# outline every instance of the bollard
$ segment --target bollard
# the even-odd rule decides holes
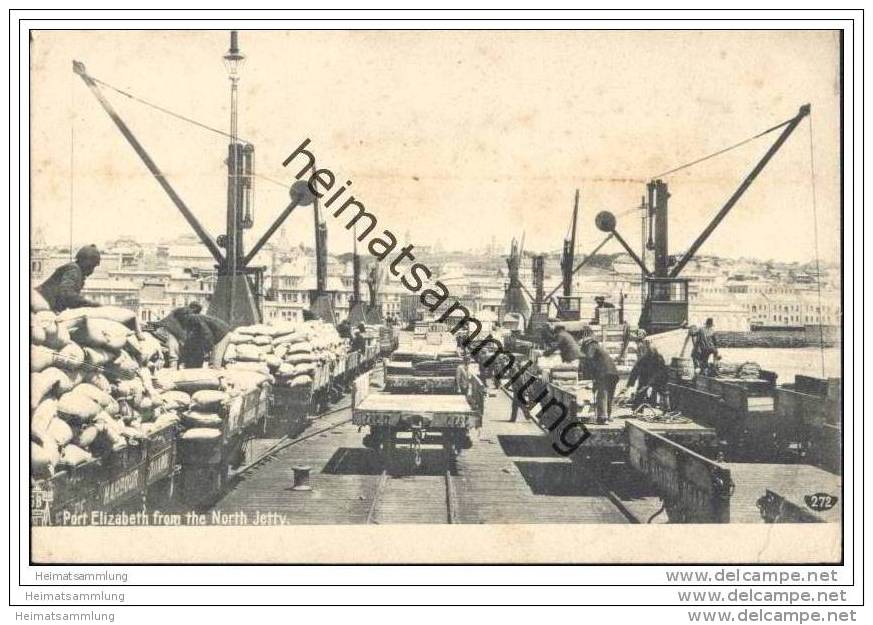
[[[292,466],[294,484],[291,490],[298,491],[311,491],[312,488],[309,482],[311,467],[307,466]]]

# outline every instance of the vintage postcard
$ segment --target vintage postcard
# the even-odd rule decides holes
[[[234,30],[30,30],[30,405],[20,410],[20,436],[29,431],[30,534],[32,563],[503,563],[840,563],[846,502],[844,450],[853,446],[852,413],[843,412],[843,31],[833,30],[598,30],[247,30]]]

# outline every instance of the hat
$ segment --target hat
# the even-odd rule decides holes
[[[90,261],[96,264],[99,264],[101,259],[101,255],[95,244],[91,244],[83,247],[78,250],[75,257],[77,262]]]
[[[595,302],[604,301],[605,301],[605,297],[603,296],[596,296],[594,299]]]
[[[592,336],[587,336],[580,341],[580,345],[582,349],[584,349],[589,345],[596,342],[596,339]]]

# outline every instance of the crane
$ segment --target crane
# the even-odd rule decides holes
[[[558,318],[568,320],[578,320],[580,316],[580,297],[572,297],[572,279],[575,272],[578,268],[574,268],[578,211],[579,211],[580,191],[576,188],[574,205],[569,232],[569,236],[564,238],[561,259],[561,267],[562,279],[561,283],[562,295],[557,298],[557,312]]]
[[[600,212],[595,219],[596,227],[617,240],[640,268],[644,285],[645,299],[639,325],[650,335],[684,327],[688,321],[688,281],[679,275],[775,155],[804,118],[810,114],[810,104],[804,104],[792,118],[761,133],[757,137],[782,128],[781,133],[683,255],[677,259],[668,253],[668,207],[670,195],[667,185],[662,179],[656,178],[647,183],[643,207],[647,216],[648,241],[646,247],[654,252],[654,267],[651,271],[618,232],[615,215],[607,211]],[[666,173],[668,174],[706,159],[700,159]],[[720,154],[723,150],[705,158]]]
[[[520,242],[513,238],[511,242],[509,257],[506,259],[509,282],[506,288],[501,307],[504,315],[511,315],[521,317],[520,321],[523,327],[526,327],[531,311],[523,292],[524,288],[519,277],[520,267],[523,258],[524,240],[524,233]]]
[[[353,232],[352,281],[352,299],[350,303],[350,309],[348,317],[348,321],[350,325],[355,326],[361,323],[365,323],[367,319],[367,311],[361,297],[360,260],[357,249],[356,226]]]
[[[378,296],[384,273],[381,267],[378,263],[372,263],[369,268],[367,281],[369,298],[369,306],[367,310],[366,319],[369,324],[380,324],[384,323],[378,302]]]
[[[336,315],[334,310],[332,293],[327,291],[327,271],[328,267],[327,246],[327,225],[322,218],[318,198],[315,197],[313,203],[313,217],[315,240],[316,288],[310,292],[310,311],[314,318],[320,319],[332,325],[336,325]]]
[[[102,92],[101,85],[109,85],[90,75],[82,62],[73,60],[73,71],[80,77],[118,129],[182,215],[216,263],[216,286],[210,301],[209,314],[225,320],[231,327],[256,323],[263,320],[260,298],[263,284],[264,267],[254,267],[251,262],[296,207],[312,204],[315,198],[305,180],[296,181],[290,188],[290,202],[247,254],[244,250],[243,231],[253,226],[254,145],[237,137],[237,123],[239,71],[246,59],[239,50],[237,30],[230,33],[230,48],[223,58],[231,81],[231,113],[230,128],[227,160],[228,180],[226,215],[226,232],[213,239],[172,185],[142,144]]]

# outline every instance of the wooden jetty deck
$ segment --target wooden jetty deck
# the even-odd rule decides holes
[[[646,518],[660,507],[657,498],[631,487],[612,485],[609,489],[574,463],[556,454],[539,428],[530,421],[509,422],[510,402],[501,392],[487,399],[482,430],[472,430],[473,447],[462,452],[452,467],[447,467],[441,450],[424,448],[421,466],[413,470],[411,461],[404,464],[406,471],[385,473],[378,454],[362,446],[363,433],[347,421],[351,411],[341,410],[328,419],[315,421],[308,429],[337,426],[279,450],[240,474],[213,508],[225,512],[244,511],[249,517],[270,512],[282,515],[286,524],[500,523],[629,523],[628,514],[606,492]],[[310,465],[312,492],[294,491],[292,466]],[[400,448],[399,453],[411,455],[411,451]]]

